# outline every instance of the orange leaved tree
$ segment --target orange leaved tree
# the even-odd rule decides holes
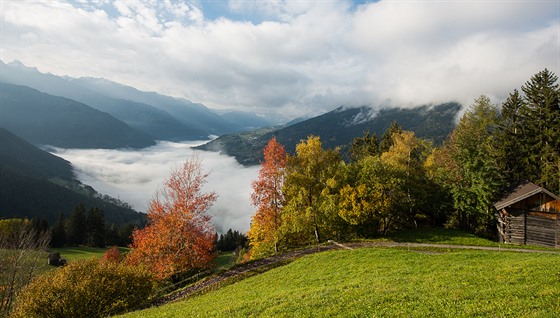
[[[172,170],[170,178],[164,182],[164,187],[158,191],[149,204],[148,215],[148,224],[145,228],[135,230],[132,235],[131,251],[127,255],[127,261],[132,264],[143,264],[147,266],[161,279],[166,279],[177,273],[206,268],[212,264],[216,256],[214,249],[214,229],[211,223],[211,218],[207,211],[218,197],[215,193],[202,193],[202,187],[206,181],[207,174],[202,173],[201,162],[195,159],[189,159],[181,166]]]
[[[265,255],[278,252],[278,248],[280,221],[280,215],[284,198],[282,192],[286,162],[286,155],[284,147],[273,137],[264,149],[264,160],[261,165],[258,179],[252,183],[253,191],[251,197],[253,205],[257,207],[257,210],[253,216],[250,229],[248,235],[252,249],[251,256],[254,258]]]

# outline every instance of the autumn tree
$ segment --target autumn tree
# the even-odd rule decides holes
[[[358,235],[367,237],[372,236],[378,233],[384,234],[390,227],[394,220],[393,208],[398,200],[402,198],[402,191],[399,190],[400,186],[399,179],[395,177],[394,170],[389,166],[383,163],[378,156],[367,156],[358,161],[346,167],[346,179],[345,184],[340,190],[338,215],[349,224],[357,227]]]
[[[337,181],[337,173],[339,173],[342,163],[338,149],[330,149],[324,150],[319,137],[309,136],[307,140],[303,140],[296,147],[296,156],[288,156],[286,168],[286,178],[283,190],[286,203],[283,210],[282,219],[282,230],[292,238],[303,244],[314,241],[320,244],[324,239],[335,238],[339,233],[336,228],[342,221],[338,215],[336,207],[332,199],[339,191]]]
[[[251,195],[252,204],[258,208],[252,218],[251,225],[248,235],[252,249],[251,256],[255,258],[278,252],[278,246],[280,238],[281,213],[284,201],[282,190],[284,183],[284,177],[286,165],[286,153],[284,147],[273,137],[264,149],[264,159],[261,164],[258,179],[252,182],[253,192]]]
[[[161,279],[169,278],[178,273],[207,268],[212,264],[216,256],[214,249],[214,231],[208,210],[218,197],[214,192],[204,193],[202,188],[206,181],[207,174],[202,173],[201,162],[195,159],[189,159],[181,166],[173,170],[168,180],[164,181],[164,187],[158,191],[149,204],[148,215],[148,225],[143,229],[135,230],[132,235],[131,251],[127,255],[127,262],[134,264],[140,263],[147,266]]]
[[[381,155],[381,161],[391,167],[395,178],[399,179],[400,188],[398,190],[402,192],[402,199],[395,201],[394,214],[400,215],[400,222],[403,223],[410,221],[417,225],[417,220],[427,219],[427,208],[426,199],[429,195],[428,180],[425,176],[424,166],[424,162],[430,151],[431,145],[425,141],[415,137],[414,132],[408,131],[401,131],[392,134],[392,144],[390,148]]]

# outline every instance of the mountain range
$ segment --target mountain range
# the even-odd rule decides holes
[[[287,152],[293,154],[298,143],[311,135],[320,137],[324,148],[343,147],[343,153],[356,137],[362,136],[367,132],[381,137],[385,131],[394,121],[405,130],[414,131],[416,136],[431,141],[435,144],[441,144],[454,127],[457,115],[462,106],[456,103],[447,103],[436,105],[424,106],[413,108],[386,108],[377,110],[368,106],[356,107],[341,107],[322,115],[282,127],[256,130],[254,131],[223,135],[216,139],[197,148],[202,150],[213,151],[218,151],[234,157],[243,165],[257,165],[262,158],[262,150],[270,139],[274,136],[284,146]]]
[[[109,114],[134,129],[149,136],[155,140],[167,140],[171,141],[188,140],[206,140],[211,135],[218,135],[272,125],[272,122],[254,114],[241,112],[220,114],[199,103],[193,103],[187,100],[167,96],[152,92],[143,92],[131,87],[104,79],[87,77],[77,78],[57,76],[49,73],[41,73],[35,68],[28,67],[17,61],[6,64],[0,60],[0,82],[26,86],[47,94],[63,97],[85,104],[95,109]]]

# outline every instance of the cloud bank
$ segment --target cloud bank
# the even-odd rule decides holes
[[[169,176],[171,169],[181,164],[188,159],[197,158],[201,161],[204,172],[209,173],[204,191],[215,191],[218,195],[218,199],[210,210],[215,225],[218,231],[223,233],[230,228],[246,232],[249,228],[251,217],[256,209],[250,203],[251,183],[258,175],[259,166],[251,167],[244,167],[238,164],[233,157],[226,156],[212,152],[196,151],[190,148],[194,143],[182,143],[160,142],[155,146],[139,150],[74,149],[65,149],[55,148],[54,154],[71,162],[79,180],[95,188],[98,192],[112,196],[130,204],[139,211],[146,212],[149,200],[153,198],[157,190]]]
[[[545,67],[560,74],[560,1],[382,1],[367,3],[344,1],[247,1],[231,0],[227,2],[201,1],[75,0],[70,2],[48,1],[1,1],[1,40],[0,57],[6,62],[17,59],[42,71],[59,75],[103,77],[142,89],[184,98],[216,108],[234,108],[247,111],[298,115],[322,112],[341,105],[386,104],[401,106],[454,101],[469,104],[482,93],[498,101]]]

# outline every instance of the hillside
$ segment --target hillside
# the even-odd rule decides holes
[[[5,168],[8,167],[14,172],[23,175],[40,179],[48,179],[57,178],[69,181],[75,179],[70,162],[42,150],[24,141],[12,133],[0,127],[0,165]]]
[[[0,218],[23,217],[31,218],[35,217],[47,219],[52,225],[56,220],[60,211],[68,215],[78,204],[83,203],[88,208],[97,207],[104,211],[105,218],[107,223],[122,224],[128,223],[141,224],[145,221],[145,215],[129,208],[113,199],[106,197],[102,198],[94,189],[77,181],[74,177],[70,163],[61,158],[39,149],[8,131],[0,128]]]
[[[0,83],[0,110],[2,114],[0,118],[0,126],[11,131],[29,142],[39,145],[48,145],[67,148],[142,148],[156,144],[149,136],[134,129],[110,115],[73,100],[43,93],[28,87],[4,83]]]
[[[324,148],[331,148],[350,145],[354,138],[362,136],[368,131],[381,137],[394,120],[405,130],[414,131],[417,136],[431,141],[436,144],[440,144],[447,136],[455,126],[455,119],[461,107],[458,103],[447,103],[434,106],[425,106],[414,108],[389,108],[376,111],[369,107],[347,108],[341,107],[325,114],[272,131],[263,130],[222,136],[197,148],[209,151],[219,151],[235,157],[240,164],[249,165],[258,164],[262,157],[262,150],[268,141],[274,136],[286,149],[287,153],[294,153],[296,144],[310,135],[320,136]]]
[[[560,309],[556,299],[560,294],[557,280],[549,278],[553,274],[549,269],[560,260],[560,253],[525,253],[501,251],[454,249],[441,246],[413,247],[396,248],[378,247],[328,251],[302,257],[288,264],[245,279],[237,278],[217,289],[213,288],[204,293],[194,294],[181,301],[128,314],[124,317],[246,317],[250,316],[283,317],[293,316],[310,317],[351,317],[372,316],[395,317],[422,317],[435,316],[448,317],[499,316],[528,317],[554,316]]]

